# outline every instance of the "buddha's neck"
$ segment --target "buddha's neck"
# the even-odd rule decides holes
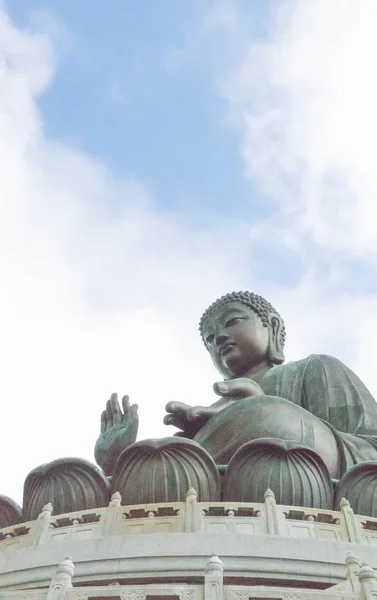
[[[267,372],[269,370],[274,366],[270,362],[266,360],[253,367],[249,370],[243,375],[241,376],[251,379],[257,383],[259,383]]]

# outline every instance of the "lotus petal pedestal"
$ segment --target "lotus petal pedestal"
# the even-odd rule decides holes
[[[0,495],[0,529],[8,527],[23,522],[23,517],[21,507],[14,501],[10,498],[4,495]]]
[[[164,502],[179,502],[184,501],[190,488],[195,488],[199,501],[220,501],[220,477],[213,459],[200,445],[193,441],[185,438],[170,437],[159,440],[147,440],[134,443],[121,454],[116,464],[112,480],[112,492],[120,491],[124,505]]]
[[[270,489],[274,492],[277,504],[331,509],[333,499],[331,478],[323,461],[315,451],[299,443],[269,438],[265,438],[246,443],[237,451],[230,461],[224,476],[223,489],[223,501],[263,502],[266,489]]]
[[[358,464],[345,473],[338,483],[335,489],[335,496],[334,505],[335,509],[339,510],[340,502],[343,497],[347,499],[353,509],[358,514],[373,517],[377,517],[377,462],[371,461]]]
[[[36,519],[44,506],[50,502],[53,507],[54,514],[61,514],[76,511],[107,506],[109,501],[109,484],[106,478],[99,469],[86,460],[75,458],[62,458],[38,467],[29,473],[25,481],[24,487],[23,514],[26,521]]]

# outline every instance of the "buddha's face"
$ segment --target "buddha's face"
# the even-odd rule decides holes
[[[256,366],[268,360],[268,355],[270,328],[264,326],[258,315],[250,308],[238,301],[234,301],[221,306],[216,312],[206,318],[203,328],[203,336],[213,362],[216,367],[225,378],[231,378],[244,376]]]

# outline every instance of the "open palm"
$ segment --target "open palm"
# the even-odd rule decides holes
[[[118,399],[118,395],[115,392],[106,403],[106,410],[103,411],[101,417],[101,432],[97,440],[94,453],[96,461],[107,476],[112,475],[117,459],[121,452],[130,445],[135,442],[138,430],[138,406],[135,404],[130,407],[129,396],[123,396],[122,401],[123,413],[120,407]]]

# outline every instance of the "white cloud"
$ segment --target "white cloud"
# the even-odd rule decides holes
[[[375,392],[375,339],[377,331],[376,292],[363,292],[353,280],[354,270],[346,261],[352,257],[366,264],[375,262],[377,250],[377,173],[375,165],[377,137],[377,83],[374,60],[377,50],[375,31],[377,20],[377,6],[374,0],[348,0],[294,1],[275,3],[265,43],[251,41],[243,49],[243,57],[222,80],[222,91],[228,99],[232,117],[240,128],[246,174],[257,182],[275,204],[274,217],[252,229],[257,240],[272,236],[304,256],[309,272],[294,289],[283,292],[276,290],[290,321],[291,347],[294,356],[324,349],[346,358]],[[331,275],[325,279],[316,273],[318,258],[327,261]],[[239,20],[239,26],[243,32],[246,25]]]
[[[196,330],[201,311],[218,295],[235,285],[243,269],[242,260],[235,269],[244,227],[240,222],[227,223],[227,247],[221,245],[225,223],[215,218],[211,232],[196,226],[187,217],[160,213],[151,193],[139,180],[118,178],[104,165],[76,149],[45,137],[36,99],[50,83],[54,68],[53,50],[48,37],[15,28],[1,11],[0,16],[0,198],[2,219],[0,225],[0,274],[2,285],[0,315],[2,374],[0,380],[3,425],[0,440],[2,460],[0,492],[20,499],[24,477],[35,466],[59,457],[77,455],[93,460],[93,447],[99,428],[100,414],[111,392],[129,393],[132,401],[140,403],[140,438],[172,434],[173,429],[162,426],[165,402],[173,399],[209,403],[212,397],[211,385],[216,378]]]
[[[0,275],[3,292],[0,301],[1,354],[3,371],[0,381],[3,423],[0,447],[3,458],[0,492],[19,499],[24,477],[33,467],[58,457],[75,455],[91,459],[103,405],[111,392],[128,393],[140,406],[141,421],[140,438],[165,435],[170,431],[161,424],[164,403],[172,399],[208,404],[212,399],[211,384],[216,377],[196,332],[198,315],[214,298],[235,288],[251,288],[269,298],[285,316],[288,327],[288,358],[299,358],[310,352],[332,352],[350,364],[374,390],[374,338],[377,333],[376,294],[365,295],[354,289],[339,264],[339,256],[352,255],[366,261],[376,253],[374,141],[376,127],[372,29],[376,18],[374,1],[280,2],[267,44],[254,42],[255,25],[236,12],[240,3],[222,2],[220,18],[208,18],[200,35],[209,34],[210,61],[215,61],[219,89],[228,102],[230,120],[239,127],[246,173],[273,199],[269,219],[263,224],[234,221],[213,215],[211,229],[196,224],[191,215],[161,213],[150,189],[133,177],[118,179],[104,164],[69,146],[46,138],[36,99],[50,83],[55,69],[53,51],[48,37],[17,30],[0,11],[0,206]],[[306,266],[305,276],[290,290],[273,284],[279,266],[279,248],[294,247]],[[273,239],[277,262],[262,275],[254,265],[265,261],[264,251]],[[320,276],[316,255],[310,256],[308,240],[325,256],[329,274]]]
[[[292,359],[304,356],[311,352],[325,352],[337,355],[355,369],[376,395],[377,388],[374,376],[377,327],[375,282],[357,272],[359,266],[374,276],[377,247],[377,178],[375,164],[377,132],[377,82],[375,72],[377,5],[374,0],[315,0],[291,0],[265,3],[266,14],[258,14],[262,4],[239,0],[208,1],[200,16],[197,32],[178,55],[177,64],[184,65],[197,60],[209,70],[219,97],[225,101],[224,123],[238,130],[245,173],[265,200],[267,216],[263,222],[250,218],[250,239],[262,262],[269,256],[269,267],[258,291],[271,299],[285,317],[288,327],[287,355]],[[274,284],[285,250],[289,251],[291,268],[297,271],[297,283],[284,286]]]
[[[377,22],[377,6],[374,0],[347,0],[319,1],[297,0],[274,3],[266,40],[262,42],[250,41],[242,46],[242,57],[222,81],[222,91],[229,101],[233,117],[242,130],[242,151],[247,175],[257,179],[264,192],[273,197],[286,223],[286,229],[292,242],[301,243],[304,236],[309,236],[316,243],[329,249],[374,260],[377,249],[377,212],[375,206],[377,179],[375,164],[377,137],[377,83],[374,60],[377,49],[375,30]],[[245,20],[240,12],[238,26],[241,31],[245,31]]]
[[[254,239],[266,240],[270,236],[304,256],[309,272],[294,289],[283,293],[276,291],[291,318],[290,327],[293,355],[299,356],[303,347],[302,329],[306,331],[305,352],[321,350],[320,346],[344,357],[374,390],[375,342],[377,327],[375,291],[368,293],[368,280],[363,291],[353,279],[354,269],[346,261],[351,258],[374,265],[377,251],[377,173],[375,165],[377,137],[377,81],[375,72],[377,5],[373,0],[354,2],[350,0],[294,1],[275,3],[265,42],[251,41],[242,48],[243,57],[222,80],[222,91],[228,100],[232,117],[240,128],[246,174],[254,180],[275,203],[272,217],[253,228]],[[328,264],[331,274],[328,280],[317,274],[319,258]],[[238,26],[244,33],[245,24],[240,13]]]

